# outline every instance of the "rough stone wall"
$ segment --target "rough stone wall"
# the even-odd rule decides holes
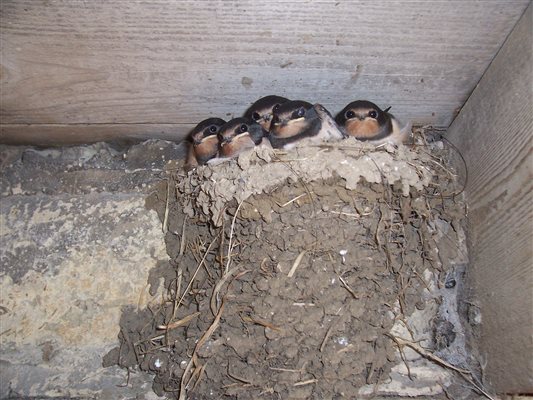
[[[0,151],[2,171],[0,213],[0,258],[2,265],[0,276],[0,359],[1,398],[17,394],[27,396],[80,396],[108,398],[124,398],[151,391],[140,374],[132,378],[137,384],[135,390],[117,388],[127,380],[124,370],[102,368],[102,355],[116,344],[121,310],[126,306],[144,308],[148,303],[159,301],[159,293],[152,297],[147,291],[148,272],[159,263],[168,261],[160,222],[156,213],[145,208],[145,198],[150,184],[167,157],[179,156],[179,147],[149,143],[125,152],[117,151],[106,145],[38,151],[33,149],[3,147]]]

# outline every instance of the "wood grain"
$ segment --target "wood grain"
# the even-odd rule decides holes
[[[0,3],[1,55],[1,121],[4,125],[4,137],[14,141],[23,124],[193,124],[206,117],[239,115],[259,96],[275,94],[321,102],[334,113],[356,98],[366,98],[391,109],[401,119],[411,119],[414,123],[448,126],[476,84],[526,6],[529,0],[451,1],[280,1],[258,2],[251,0],[227,1],[160,0],[156,1],[121,0],[4,0]]]
[[[469,176],[467,191],[469,207],[471,274],[470,279],[482,310],[481,345],[487,363],[484,375],[500,393],[533,393],[533,342],[532,338],[533,326],[533,159],[532,149],[533,129],[533,95],[531,87],[533,80],[533,60],[531,48],[533,27],[533,7],[530,5],[489,68],[463,109],[449,129],[448,136],[459,148],[467,161]]]
[[[0,143],[43,146],[74,145],[104,141],[113,141],[136,142],[152,138],[172,141],[180,143],[195,125],[189,124],[32,124],[28,125],[20,124],[0,124]]]

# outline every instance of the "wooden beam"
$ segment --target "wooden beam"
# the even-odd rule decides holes
[[[0,124],[0,143],[43,146],[70,145],[77,145],[87,143],[93,143],[101,141],[115,141],[136,142],[152,138],[180,142],[185,138],[187,134],[195,125],[178,124],[56,124]]]
[[[366,98],[391,109],[401,120],[411,119],[416,124],[449,125],[530,0],[467,1],[459,3],[448,1],[280,1],[259,2],[248,0],[226,2],[185,0],[140,1],[136,0],[92,1],[5,0],[0,3],[1,54],[0,83],[2,87],[0,110],[1,122],[7,124],[194,124],[212,115],[227,118],[240,115],[255,99],[267,94],[278,94],[322,103],[334,113],[352,100]]]
[[[484,375],[497,391],[504,393],[533,393],[533,385],[533,158],[532,149],[533,127],[533,105],[531,85],[533,81],[532,36],[533,7],[530,5],[489,68],[448,132],[448,138],[458,146],[467,162],[469,179],[466,191],[469,206],[470,256],[470,281],[482,313],[480,344],[486,366]]]

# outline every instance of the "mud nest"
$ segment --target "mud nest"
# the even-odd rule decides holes
[[[373,387],[389,380],[391,369],[403,357],[391,332],[401,322],[409,332],[408,316],[439,300],[438,290],[445,286],[451,258],[457,257],[457,246],[441,247],[445,241],[458,242],[464,213],[463,204],[457,198],[460,185],[447,163],[443,147],[421,144],[408,147],[370,147],[349,139],[339,145],[301,148],[287,154],[260,148],[225,163],[200,167],[187,175],[169,166],[168,180],[161,183],[146,204],[158,212],[166,232],[167,250],[171,261],[152,272],[151,296],[157,293],[148,309],[124,312],[121,323],[120,345],[105,357],[104,364],[117,364],[131,371],[138,369],[154,373],[153,389],[157,394],[179,399],[226,398],[244,399],[269,398],[313,399],[355,397],[363,387]],[[438,351],[450,344],[430,331],[425,333],[426,347]]]

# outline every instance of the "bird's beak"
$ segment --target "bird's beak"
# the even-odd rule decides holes
[[[294,119],[286,121],[285,125],[301,121],[306,119],[305,116],[303,117],[301,117]]]
[[[232,143],[230,142],[234,139],[230,137],[223,137],[221,141],[220,140],[220,144],[222,147],[226,145],[227,144]]]
[[[235,139],[239,139],[237,138],[242,137],[250,134],[249,133],[248,131],[241,133],[235,136],[232,140]]]
[[[200,144],[206,141],[213,140],[215,138],[216,140],[217,136],[215,135],[209,135],[211,136],[204,137],[200,140],[198,144]]]

